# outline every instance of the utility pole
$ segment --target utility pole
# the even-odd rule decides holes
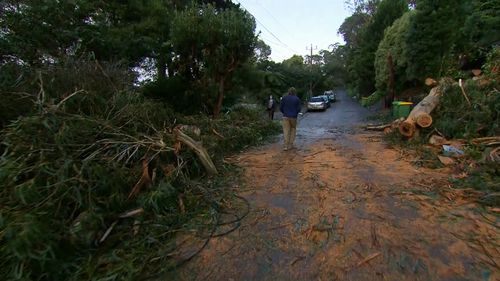
[[[313,50],[317,50],[317,46],[316,45],[314,49],[312,44],[312,42],[309,49],[306,45],[306,50],[308,50],[310,51],[309,64],[309,69],[312,74],[312,62]],[[308,100],[312,95],[312,81],[310,81],[309,86],[309,90],[308,97],[307,96]]]

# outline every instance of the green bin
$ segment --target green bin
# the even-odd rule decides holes
[[[394,101],[392,104],[392,114],[394,118],[398,118],[399,112],[399,104],[400,102],[398,101]]]
[[[414,104],[411,102],[406,102],[398,101],[394,101],[392,105],[393,105],[393,117],[398,118],[405,118],[409,115],[411,107]]]
[[[411,106],[414,104],[411,102],[400,102],[399,105],[399,114],[398,118],[404,117],[405,118],[409,116],[411,110]]]

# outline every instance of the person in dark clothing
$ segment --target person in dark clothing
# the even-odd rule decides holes
[[[296,95],[296,91],[294,87],[292,87],[288,90],[288,94],[281,99],[280,110],[283,114],[283,118],[282,125],[283,123],[284,143],[284,151],[294,148],[293,144],[294,144],[296,133],[297,117],[301,110],[301,103],[300,99]]]
[[[274,115],[276,108],[276,102],[273,97],[272,94],[269,98],[267,105],[268,115],[269,113],[269,117],[272,121],[274,119]]]

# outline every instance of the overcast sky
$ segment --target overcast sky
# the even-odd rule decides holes
[[[235,3],[239,3],[256,18],[257,24],[257,31],[261,31],[260,38],[269,45],[272,49],[271,59],[279,63],[295,54],[303,56],[310,53],[311,43],[314,55],[321,49],[328,49],[329,45],[336,43],[343,43],[342,37],[337,34],[338,29],[346,17],[350,16],[350,12],[344,4],[344,0],[234,0]]]

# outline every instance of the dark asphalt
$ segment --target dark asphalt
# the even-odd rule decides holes
[[[299,146],[321,139],[326,139],[337,138],[346,133],[352,133],[359,126],[366,122],[368,116],[369,116],[373,113],[362,106],[356,101],[349,97],[345,91],[337,91],[337,102],[331,103],[331,107],[325,111],[305,112],[305,105],[303,109],[304,115],[298,118],[298,124],[296,142]],[[281,120],[281,113],[277,112],[276,117],[277,120]]]

